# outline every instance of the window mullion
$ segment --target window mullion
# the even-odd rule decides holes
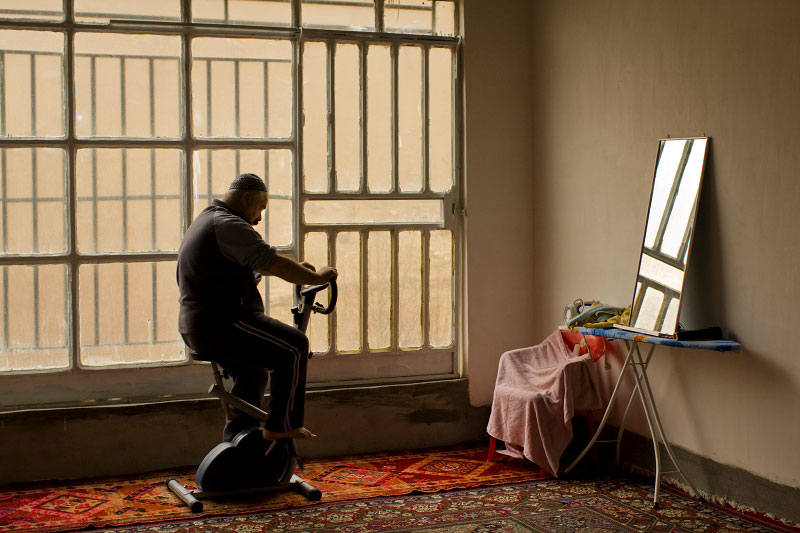
[[[430,345],[430,278],[429,267],[430,259],[429,255],[430,249],[430,229],[421,229],[421,274],[422,278],[421,283],[422,290],[421,307],[422,347],[427,349]]]
[[[294,107],[293,120],[294,157],[293,192],[292,209],[296,257],[300,260],[305,259],[305,227],[302,214],[305,195],[303,184],[304,163],[303,158],[303,131],[304,125],[303,102],[303,60],[304,40],[298,36],[292,38],[294,54],[293,77],[294,82],[293,91],[293,103]],[[299,16],[299,0],[292,0],[293,9],[293,20],[299,20],[294,17]]]
[[[398,169],[399,165],[399,65],[399,48],[397,43],[393,42],[390,49],[391,65],[391,110],[392,136],[391,140],[392,174],[391,192],[395,193],[399,191],[398,185],[399,181]]]
[[[376,32],[381,33],[385,31],[384,24],[384,6],[385,0],[375,0],[375,26]]]
[[[422,97],[421,101],[422,109],[422,165],[423,191],[430,192],[430,144],[429,140],[430,130],[429,109],[430,111],[430,86],[429,65],[430,47],[425,44],[422,48],[422,63],[421,67],[422,73],[421,79],[422,87]]]
[[[399,279],[399,229],[395,228],[391,231],[391,283],[391,316],[390,314],[391,329],[390,350],[393,351],[399,350],[399,298],[400,294]]]
[[[291,4],[291,8],[292,14],[291,13],[292,25],[295,28],[300,28],[302,23],[301,17],[300,0],[290,0]]]
[[[6,136],[6,112],[5,110],[6,106],[5,83],[0,83],[0,136]],[[5,80],[5,70],[6,54],[4,50],[0,50],[0,80]]]
[[[63,80],[66,96],[64,119],[66,123],[66,171],[67,177],[66,190],[68,201],[66,217],[67,228],[68,274],[69,291],[67,297],[69,309],[66,317],[69,326],[67,334],[70,347],[69,359],[71,368],[77,371],[80,351],[80,314],[78,296],[79,285],[78,280],[80,263],[77,251],[77,214],[76,158],[77,154],[75,108],[76,101],[74,40],[75,36],[74,23],[74,3],[70,0],[64,0],[63,7],[67,26],[65,32],[64,76]]]
[[[336,117],[335,94],[335,41],[330,40],[326,42],[326,68],[327,90],[327,112],[328,144],[328,191],[333,192],[338,189],[337,184],[336,144],[335,125]]]
[[[361,229],[359,232],[359,261],[360,273],[359,277],[360,297],[360,313],[359,320],[361,324],[360,331],[360,353],[369,353],[367,332],[369,311],[368,306],[368,263],[368,250],[367,246],[369,233],[367,229]]]
[[[192,154],[193,144],[192,130],[193,126],[193,108],[191,104],[191,93],[192,89],[191,70],[192,61],[191,48],[191,35],[185,31],[182,36],[183,72],[183,134],[182,138],[183,152],[183,159],[182,163],[184,184],[182,184],[185,195],[182,205],[183,209],[182,234],[184,234],[192,220],[194,207],[194,159]],[[191,22],[191,0],[182,0],[182,15],[185,22]],[[150,100],[153,109],[155,100]]]
[[[360,117],[359,124],[360,128],[360,178],[359,193],[363,194],[367,192],[368,172],[367,147],[368,145],[368,108],[367,104],[368,100],[367,85],[367,52],[369,47],[368,43],[362,42],[358,42],[359,51],[360,65],[359,69],[360,75],[359,85],[360,99],[359,103],[360,107],[359,111]]]

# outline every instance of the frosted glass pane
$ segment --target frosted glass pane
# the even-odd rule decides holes
[[[438,35],[451,36],[456,35],[456,27],[455,4],[455,0],[436,0],[434,6],[435,10],[434,17],[434,33]]]
[[[334,90],[335,98],[335,132],[336,190],[341,191],[358,191],[361,183],[361,153],[360,132],[361,128],[360,91],[360,58],[359,47],[354,44],[337,44],[335,58],[335,86]]]
[[[422,111],[422,48],[414,46],[403,46],[399,48],[398,67],[398,153],[398,179],[400,191],[415,192],[422,190],[422,126],[423,122]]]
[[[59,21],[64,20],[63,4],[63,0],[0,0],[0,19],[23,20],[36,20]]]
[[[184,346],[177,329],[178,303],[178,289],[175,283],[175,261],[166,262],[118,263],[81,266],[79,271],[80,347],[80,362],[87,366],[106,366],[177,361],[184,360]]]
[[[173,251],[178,249],[181,236],[181,196],[182,154],[179,150],[163,149],[82,149],[77,152],[76,164],[77,212],[77,238],[79,251],[93,253],[114,252]]]
[[[451,345],[453,340],[453,317],[454,311],[453,292],[453,236],[450,230],[431,231],[430,237],[429,260],[429,286],[430,290],[429,299],[429,340],[431,346],[442,347]]]
[[[431,190],[439,192],[445,192],[451,189],[454,181],[453,162],[454,143],[453,138],[453,101],[452,50],[443,48],[431,48],[429,59],[429,160],[429,176]]]
[[[128,20],[137,21],[142,20],[179,22],[181,17],[181,0],[138,0],[134,2],[127,0],[75,0],[75,17],[77,22],[107,23],[112,20]]]
[[[422,34],[455,35],[455,2],[451,0],[391,0],[384,3],[384,22],[386,31],[392,32]]]
[[[304,213],[306,224],[368,224],[433,223],[443,223],[443,204],[441,200],[312,200],[305,203]]]
[[[327,192],[329,187],[328,174],[329,169],[328,160],[328,101],[327,78],[327,48],[325,43],[306,42],[303,48],[303,181],[304,190],[311,192]]]
[[[336,315],[337,351],[354,353],[361,350],[361,312],[360,235],[356,232],[343,232],[336,235],[336,267],[339,274],[337,278],[338,298]]]
[[[287,138],[291,136],[292,112],[293,107],[291,62],[293,50],[290,40],[259,39],[197,38],[192,41],[192,106],[193,130],[198,137],[251,138]]]
[[[381,45],[374,45],[369,47],[367,55],[367,164],[368,188],[370,192],[387,192],[391,190],[392,184],[392,94],[391,89],[392,83],[390,47]]]
[[[304,260],[310,262],[315,268],[330,265],[328,239],[326,234],[322,232],[310,232],[306,234],[304,242]],[[309,337],[311,350],[314,353],[326,353],[330,350],[329,329],[329,322],[327,317],[322,315],[317,315],[311,318],[307,331],[307,336]],[[327,296],[329,291],[322,293],[318,293],[317,300],[327,307],[329,301]]]
[[[192,21],[200,23],[230,24],[241,25],[291,25],[291,5],[290,0],[194,0],[192,4]]]
[[[344,1],[328,0],[323,1],[315,0],[301,0],[302,22],[305,26],[352,30],[356,31],[373,30],[375,26],[374,0],[348,0]]]
[[[294,325],[291,309],[295,305],[294,298],[294,285],[283,280],[275,276],[264,276],[259,286],[259,290],[267,300],[269,305],[266,308],[266,314],[286,324]]]
[[[64,74],[63,70],[65,38],[63,33],[44,31],[0,30],[0,96],[0,137],[63,137],[65,133],[64,109],[65,93]]]
[[[79,137],[176,138],[182,134],[182,93],[180,89],[183,70],[181,66],[181,40],[179,36],[114,34],[110,33],[79,33],[75,38],[76,133]]]
[[[391,345],[392,266],[390,231],[373,231],[368,234],[368,265],[367,269],[368,297],[367,337],[370,350],[377,350],[388,349]]]
[[[384,22],[386,31],[393,32],[404,32],[411,33],[428,34],[432,32],[433,24],[433,10],[434,2],[431,0],[393,0],[384,4]]]
[[[422,259],[421,254],[422,250],[421,231],[404,231],[399,234],[398,264],[399,268],[399,322],[398,343],[401,348],[419,348],[423,345],[422,326]]]
[[[0,294],[3,300],[0,311],[0,371],[52,369],[69,367],[69,356],[67,319],[68,299],[68,282],[66,265],[38,265],[34,266],[0,266]]]
[[[65,251],[67,230],[66,213],[67,206],[65,176],[66,159],[64,150],[47,148],[0,148],[0,255],[16,254],[56,253]]]

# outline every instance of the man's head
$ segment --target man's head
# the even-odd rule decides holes
[[[256,225],[261,219],[262,213],[267,206],[268,199],[268,195],[266,186],[262,179],[256,175],[251,173],[246,173],[238,176],[231,184],[223,199],[225,203],[242,213],[247,221],[252,225]]]

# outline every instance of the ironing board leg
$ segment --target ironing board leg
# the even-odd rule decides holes
[[[664,447],[675,469],[674,473],[678,473],[681,478],[695,496],[700,497],[699,492],[683,473],[666,436],[663,428],[646,371],[654,346],[652,346],[647,358],[643,360],[637,346],[633,368],[637,381],[637,389],[642,402],[655,447],[656,471],[656,477],[654,489],[654,507],[658,507],[658,500],[661,476],[659,440]]]
[[[643,357],[636,342],[630,342],[625,340],[628,351],[621,370],[602,419],[589,443],[565,470],[565,474],[572,470],[577,464],[595,444],[608,419],[619,392],[620,386],[626,372],[630,369],[635,379],[635,384],[624,413],[616,439],[616,457],[618,465],[620,461],[620,445],[626,421],[634,396],[638,396],[644,409],[645,415],[654,449],[655,471],[653,506],[658,507],[661,477],[662,477],[660,443],[663,445],[678,474],[695,496],[699,496],[699,492],[683,473],[668,441],[663,428],[646,371],[651,359],[655,345],[650,345],[647,356]]]

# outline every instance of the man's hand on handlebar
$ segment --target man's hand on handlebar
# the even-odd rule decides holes
[[[305,261],[298,262],[291,258],[277,254],[271,265],[261,273],[276,276],[291,283],[303,285],[315,285],[327,283],[329,281],[336,278],[337,273],[335,268],[329,266],[321,267],[318,272],[314,266]]]
[[[333,267],[328,266],[322,267],[318,272],[312,264],[307,261],[303,261],[299,264],[315,273],[316,273],[319,278],[318,282],[314,283],[314,285],[320,285],[326,283],[331,280],[337,278],[338,274],[337,270]]]
[[[337,278],[338,274],[337,270],[334,267],[326,266],[321,268],[316,273],[320,278],[319,284],[323,284]]]

